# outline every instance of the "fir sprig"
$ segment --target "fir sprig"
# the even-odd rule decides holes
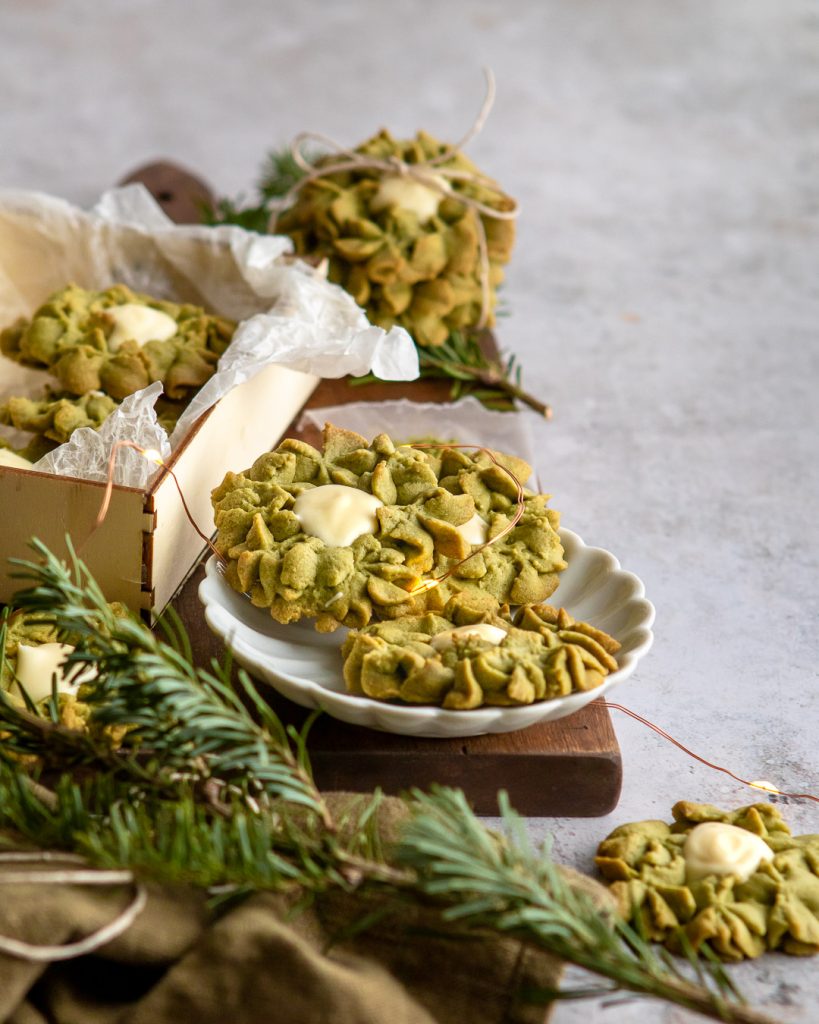
[[[773,1023],[739,1003],[722,968],[691,957],[697,979],[693,982],[664,951],[658,951],[575,889],[545,851],[533,849],[520,819],[502,799],[506,836],[489,832],[471,812],[461,791],[442,789],[408,798],[409,821],[394,849],[385,851],[375,831],[379,797],[365,798],[334,815],[311,777],[304,733],[286,730],[243,673],[234,692],[224,667],[192,668],[178,624],[171,624],[177,646],[160,641],[140,620],[118,616],[109,608],[85,566],[72,553],[66,566],[41,544],[33,544],[42,561],[20,563],[20,574],[34,585],[17,596],[20,608],[48,617],[76,647],[72,662],[97,665],[98,675],[80,691],[97,723],[127,729],[121,746],[103,749],[80,730],[67,729],[48,717],[32,725],[33,716],[0,699],[0,827],[41,846],[80,853],[100,867],[126,867],[159,881],[186,882],[240,893],[255,889],[296,890],[307,895],[338,887],[440,907],[441,929],[457,929],[480,936],[509,934],[606,978],[611,987],[660,998],[716,1019],[750,1024]],[[17,751],[63,761],[55,782],[32,776]],[[541,999],[558,999],[561,993],[541,992]],[[379,914],[364,914],[361,928]],[[60,735],[59,757],[51,744]]]
[[[181,651],[158,638],[136,618],[120,615],[110,606],[89,571],[69,547],[70,565],[63,563],[38,540],[32,544],[42,563],[16,561],[17,575],[36,584],[18,595],[17,608],[54,623],[60,637],[77,645],[68,663],[95,667],[96,677],[82,686],[82,701],[90,706],[92,723],[128,728],[128,746],[147,749],[161,758],[165,772],[183,771],[189,774],[192,765],[199,780],[214,778],[253,789],[269,797],[305,807],[323,817],[327,811],[310,778],[309,767],[302,764],[290,748],[281,723],[260,698],[246,673],[237,673],[239,692],[234,689],[229,673],[216,663],[208,670],[194,667]],[[241,698],[243,690],[261,719],[255,720]]]
[[[587,893],[574,886],[552,861],[547,844],[539,851],[531,844],[521,818],[511,807],[504,793],[499,794],[499,804],[507,835],[502,840],[489,833],[470,810],[461,791],[439,788],[428,794],[413,792],[414,813],[395,857],[398,863],[415,871],[419,891],[446,904],[442,917],[470,929],[513,935],[610,980],[612,987],[606,991],[630,990],[662,999],[717,1019],[761,1023],[770,1019],[735,1001],[739,994],[719,961],[701,961],[689,947],[689,962],[696,982],[685,976],[666,949],[656,949],[622,920],[597,908]],[[600,988],[572,995],[601,995]],[[554,999],[559,993],[540,993],[543,998]]]

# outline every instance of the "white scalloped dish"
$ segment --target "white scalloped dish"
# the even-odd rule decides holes
[[[577,534],[561,528],[560,535],[568,565],[548,603],[566,608],[573,617],[605,630],[622,644],[616,658],[620,667],[595,689],[520,707],[487,706],[458,712],[437,707],[387,703],[346,693],[339,649],[348,630],[340,629],[330,634],[316,633],[310,620],[288,625],[276,623],[265,609],[255,608],[246,597],[232,590],[221,576],[214,557],[209,560],[199,592],[208,625],[232,651],[237,661],[256,677],[299,705],[321,709],[341,721],[378,730],[422,737],[458,737],[515,731],[537,723],[570,715],[630,676],[653,642],[654,607],[644,596],[644,587],[638,577],[622,569],[614,555],[603,549],[587,546]]]

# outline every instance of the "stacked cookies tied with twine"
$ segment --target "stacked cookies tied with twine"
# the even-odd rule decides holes
[[[518,204],[463,154],[464,146],[481,132],[496,97],[494,75],[486,70],[486,95],[475,122],[456,144],[445,144],[422,130],[412,140],[397,140],[384,129],[352,150],[319,133],[301,132],[289,147],[296,181],[274,204],[268,230],[290,236],[298,254],[327,262],[330,280],[343,286],[366,312],[371,322],[386,329],[402,325],[421,348],[442,346],[456,332],[479,330],[493,325],[497,294],[514,242]],[[305,150],[307,143],[326,152],[319,157]]]
[[[383,130],[356,148],[304,164],[305,175],[281,204],[282,211],[274,217],[271,228],[292,238],[297,254],[328,259],[330,280],[342,285],[366,311],[370,321],[387,329],[396,324],[405,328],[421,347],[442,345],[453,331],[493,325],[497,287],[503,279],[503,265],[509,261],[515,234],[516,202],[485,177],[463,153],[420,131],[414,140],[399,141]]]
[[[282,624],[313,617],[318,631],[331,631],[343,625],[354,629],[343,645],[347,689],[376,699],[435,704],[462,711],[485,704],[525,704],[595,687],[616,667],[616,640],[544,603],[557,586],[565,562],[558,532],[559,514],[548,507],[548,496],[524,488],[532,469],[520,458],[466,445],[396,443],[385,433],[373,439],[327,424],[321,451],[302,441],[288,438],[242,473],[229,473],[212,495],[217,534],[215,546],[223,560],[227,582]]]

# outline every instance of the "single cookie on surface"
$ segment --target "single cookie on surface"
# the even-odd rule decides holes
[[[595,688],[618,667],[613,655],[621,646],[612,637],[583,623],[576,623],[566,611],[546,605],[522,607],[513,621],[506,606],[499,609],[491,597],[476,601],[473,594],[452,596],[440,615],[432,613],[373,624],[349,634],[342,648],[345,682],[349,692],[379,700],[438,705],[452,710],[467,710],[486,705],[525,705]]]
[[[619,826],[600,845],[595,860],[598,868],[609,881],[621,915],[651,940],[663,943],[674,952],[682,952],[685,940],[696,950],[704,944],[721,959],[732,961],[759,956],[767,950],[778,949],[797,956],[819,953],[819,835],[793,836],[776,808],[764,802],[725,812],[711,805],[682,802],[672,807],[673,824],[653,819]]]
[[[287,439],[243,473],[229,473],[211,495],[217,529],[216,547],[227,561],[226,580],[281,623],[316,615],[316,629],[327,632],[342,624],[359,629],[372,620],[440,610],[455,593],[473,592],[516,604],[540,602],[550,595],[565,564],[558,534],[559,514],[547,507],[548,496],[525,491],[522,518],[510,532],[482,551],[476,549],[508,527],[517,509],[517,488],[512,478],[482,450],[470,455],[456,449],[422,450],[396,445],[383,433],[370,443],[358,434],[327,424],[321,453],[303,441]],[[522,459],[495,453],[495,457],[523,483],[532,471]],[[452,573],[444,582],[424,588],[447,571]]]
[[[0,333],[0,350],[12,359],[48,368],[57,379],[62,390],[77,396],[100,390],[118,401],[156,381],[162,381],[169,398],[185,398],[213,375],[216,362],[229,343],[236,324],[191,305],[164,301],[133,292],[121,283],[101,291],[90,291],[71,284],[54,294],[27,320],[21,320]]]

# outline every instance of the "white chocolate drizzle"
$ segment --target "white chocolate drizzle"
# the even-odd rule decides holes
[[[774,853],[760,836],[734,825],[720,822],[703,822],[693,828],[686,839],[683,850],[686,866],[686,876],[689,881],[695,881],[710,875],[733,875],[740,881],[745,881],[755,872],[761,862],[771,860]]]
[[[327,484],[308,489],[299,494],[293,505],[293,512],[299,520],[304,533],[317,537],[330,547],[347,547],[359,536],[375,533],[378,525],[375,513],[384,504],[377,497],[359,489],[345,485]]]
[[[448,649],[454,645],[457,639],[473,638],[482,640],[496,646],[507,636],[507,631],[500,627],[487,623],[476,623],[459,627],[437,634],[430,639],[430,643],[436,650],[441,651]]]
[[[441,193],[422,182],[406,176],[396,175],[384,177],[370,203],[371,209],[376,212],[389,207],[394,207],[416,214],[420,222],[424,223],[437,214],[440,202],[443,197]],[[449,191],[449,185],[443,177],[432,175],[432,180],[445,191]]]
[[[104,312],[114,320],[114,327],[107,340],[108,349],[113,352],[117,351],[123,343],[129,340],[136,342],[140,346],[152,340],[165,341],[177,334],[177,323],[171,316],[159,310],[137,303],[126,303],[108,308]]]
[[[76,666],[66,665],[66,658],[74,649],[73,645],[51,642],[37,646],[19,645],[15,672],[17,679],[32,701],[36,703],[50,696],[52,691],[52,677],[56,675],[58,692],[67,693],[75,692],[80,683],[88,681],[96,676],[96,669],[92,666],[80,669]],[[16,681],[13,690],[20,693]],[[68,679],[65,673],[71,668]]]

